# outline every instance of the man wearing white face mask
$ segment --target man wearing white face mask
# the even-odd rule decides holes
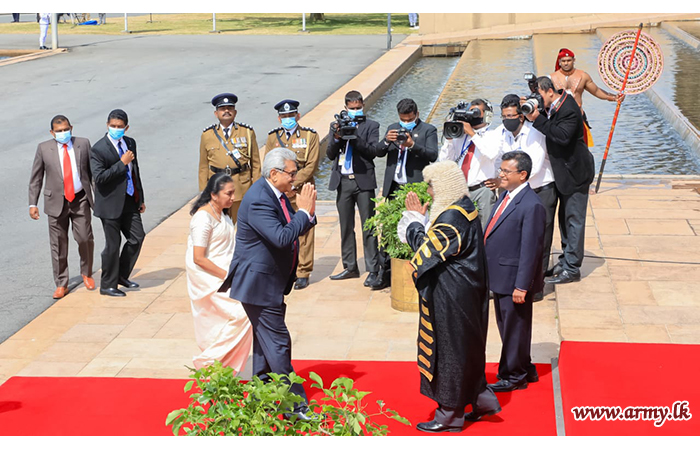
[[[102,270],[100,294],[112,296],[126,296],[124,292],[118,289],[118,285],[130,288],[139,288],[138,284],[128,279],[139,255],[145,236],[141,218],[146,209],[136,152],[136,140],[124,135],[128,128],[128,116],[122,109],[116,109],[109,113],[107,124],[108,133],[94,145],[91,158],[91,167],[95,184],[95,215],[101,219],[105,235],[105,248],[102,253]],[[121,237],[122,233],[126,240],[120,255]]]
[[[278,113],[278,117],[282,126],[270,131],[265,146],[265,154],[276,148],[287,148],[295,153],[298,170],[292,185],[292,191],[285,193],[290,200],[294,211],[298,210],[296,203],[296,194],[304,184],[309,183],[314,185],[314,175],[318,168],[320,160],[320,142],[317,132],[310,128],[302,126],[298,123],[300,116],[298,109],[300,102],[288,99],[278,102],[274,107]],[[307,234],[300,236],[299,263],[297,267],[297,279],[293,289],[303,289],[308,286],[310,274],[313,270],[314,254],[314,229],[312,228]]]
[[[58,114],[51,120],[51,133],[55,138],[39,144],[34,160],[29,185],[29,216],[35,220],[39,219],[38,199],[45,179],[44,194],[44,210],[48,218],[52,262],[54,279],[57,287],[53,295],[53,299],[60,299],[68,293],[68,229],[71,222],[80,257],[82,278],[87,289],[96,289],[92,278],[94,242],[91,224],[91,208],[93,204],[91,185],[92,179],[90,165],[91,146],[88,139],[71,136],[72,127],[67,117]]]

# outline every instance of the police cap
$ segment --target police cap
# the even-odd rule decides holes
[[[211,102],[214,107],[218,108],[224,106],[235,106],[238,100],[237,96],[231,93],[223,93],[214,97]]]
[[[295,112],[298,112],[298,107],[300,102],[293,100],[286,99],[288,100],[282,100],[273,107],[278,111],[278,114],[283,114]]]

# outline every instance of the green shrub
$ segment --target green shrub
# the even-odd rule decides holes
[[[386,435],[389,431],[387,426],[378,424],[372,419],[377,416],[385,416],[410,426],[407,420],[385,406],[381,400],[377,401],[379,411],[370,415],[362,401],[369,392],[362,392],[355,389],[353,380],[348,378],[338,378],[327,388],[323,388],[323,380],[315,373],[311,372],[310,377],[314,382],[311,386],[322,390],[325,395],[320,404],[313,399],[308,406],[314,414],[313,420],[307,421],[298,420],[292,413],[295,404],[304,400],[290,391],[290,383],[304,383],[304,379],[293,373],[288,376],[271,373],[269,381],[265,382],[256,377],[247,382],[234,375],[231,367],[223,367],[219,361],[212,365],[193,372],[189,377],[194,379],[185,385],[185,392],[193,390],[189,407],[172,411],[166,418],[166,425],[172,426],[173,435],[178,435],[181,431],[191,436],[241,435],[246,436],[313,435],[336,435],[347,436],[370,435]]]
[[[405,209],[405,200],[408,192],[416,192],[422,204],[432,199],[427,192],[428,184],[425,182],[405,184],[395,192],[395,196],[389,200],[383,197],[372,199],[375,203],[375,215],[367,220],[363,226],[365,230],[372,230],[374,236],[378,236],[379,248],[385,250],[391,258],[407,259],[411,259],[414,254],[409,245],[401,242],[398,237],[397,230],[398,224]]]

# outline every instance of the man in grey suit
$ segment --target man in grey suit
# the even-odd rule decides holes
[[[53,295],[53,299],[60,299],[68,293],[68,225],[72,222],[73,234],[78,246],[81,264],[81,274],[86,288],[90,290],[96,289],[92,275],[94,242],[91,224],[91,210],[93,203],[93,196],[91,187],[92,179],[90,167],[90,158],[91,146],[88,139],[71,136],[72,127],[67,117],[58,114],[51,121],[51,133],[54,139],[39,143],[34,160],[29,185],[29,214],[32,219],[38,220],[40,216],[37,204],[44,180],[44,210],[48,217],[49,233],[54,278],[57,288]]]

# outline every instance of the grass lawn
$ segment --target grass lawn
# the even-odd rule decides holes
[[[234,14],[216,13],[216,28],[219,33],[230,34],[280,35],[299,34],[302,27],[302,14],[258,14],[248,13]],[[128,28],[132,33],[147,34],[204,34],[212,31],[212,13],[193,14],[152,14],[153,23],[149,23],[149,14],[128,17]],[[326,13],[324,21],[312,22],[307,13],[306,30],[312,34],[350,35],[383,34],[387,33],[387,14],[340,14]],[[124,19],[109,17],[105,26],[76,25],[59,23],[59,34],[121,34],[124,29]],[[39,34],[38,24],[34,22],[0,23],[0,34]],[[391,14],[393,33],[400,34],[407,34],[418,32],[409,28],[407,14]],[[97,14],[89,18],[98,20]]]

